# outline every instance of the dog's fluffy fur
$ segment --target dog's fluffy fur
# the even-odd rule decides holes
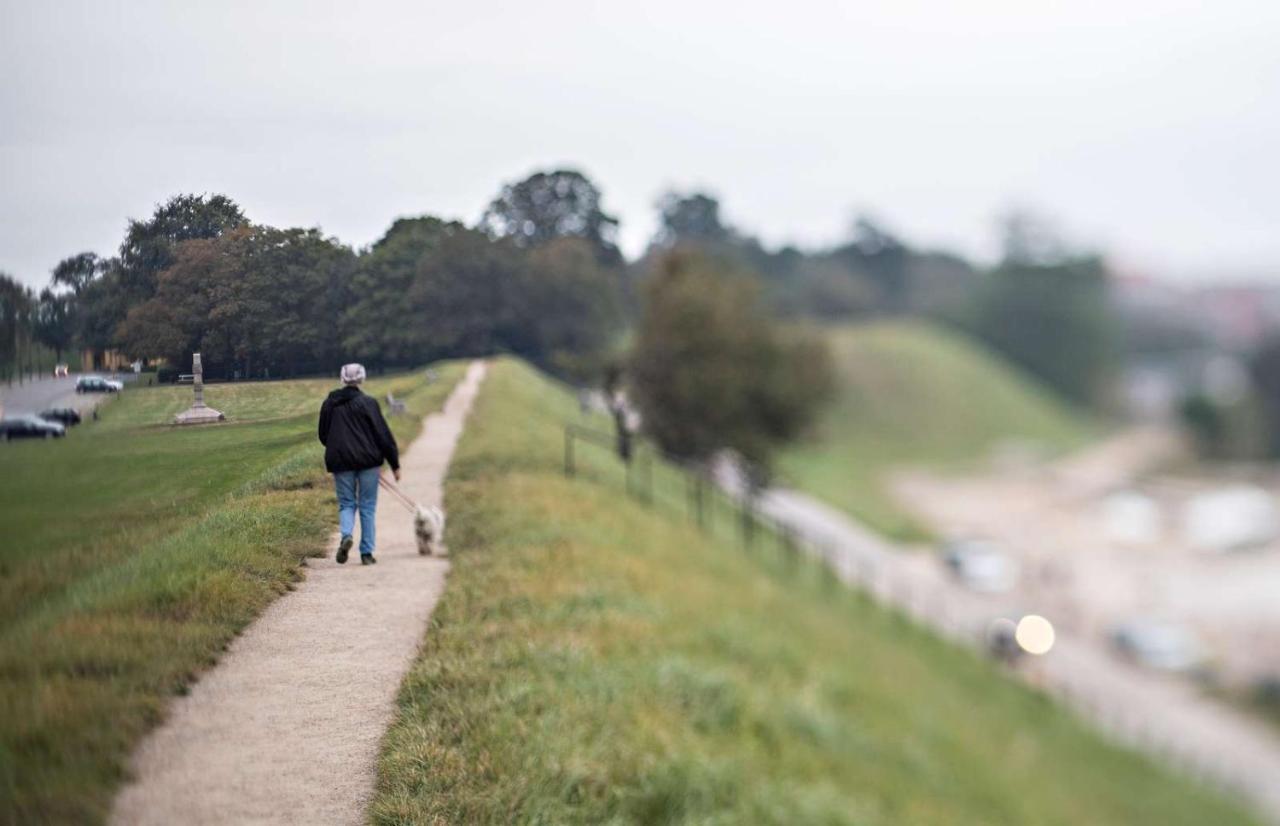
[[[443,549],[443,542],[445,523],[444,513],[437,507],[426,505],[419,505],[415,512],[415,529],[419,553],[423,555],[432,555],[440,553]]]

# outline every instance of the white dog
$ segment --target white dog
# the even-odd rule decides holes
[[[445,516],[442,510],[436,507],[428,505],[417,505],[414,520],[419,553],[426,556],[433,555],[442,552],[445,524]]]

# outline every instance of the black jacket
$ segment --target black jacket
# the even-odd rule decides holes
[[[318,430],[319,441],[326,446],[325,465],[328,472],[357,471],[380,466],[385,459],[393,470],[399,467],[398,448],[376,400],[360,391],[357,387],[347,386],[330,393],[321,408]]]

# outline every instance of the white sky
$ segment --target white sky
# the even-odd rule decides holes
[[[38,286],[59,258],[83,250],[114,253],[128,217],[143,217],[175,192],[226,192],[255,220],[276,225],[316,225],[356,246],[371,243],[399,215],[428,213],[474,221],[502,183],[543,167],[572,163],[592,176],[623,223],[624,248],[634,255],[653,231],[653,200],[665,187],[705,187],[721,196],[728,219],[772,242],[825,243],[841,238],[855,210],[866,208],[913,242],[991,254],[993,218],[1014,202],[1045,210],[1077,240],[1106,247],[1123,267],[1161,276],[1280,278],[1280,4],[1272,0],[1064,0],[695,2],[371,2],[81,2],[0,0],[0,268]]]

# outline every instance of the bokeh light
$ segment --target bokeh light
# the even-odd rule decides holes
[[[1053,646],[1055,639],[1055,634],[1053,626],[1046,618],[1033,614],[1025,616],[1018,622],[1015,633],[1015,638],[1020,647],[1029,654],[1042,655],[1048,652]]]

